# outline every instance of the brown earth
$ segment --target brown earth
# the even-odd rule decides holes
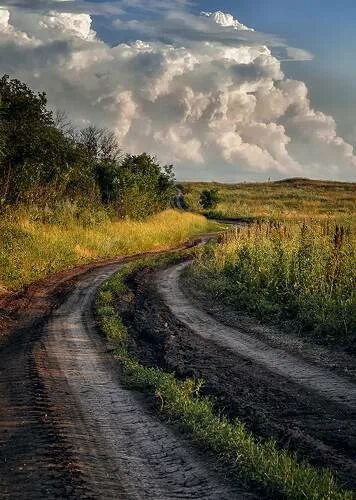
[[[319,466],[331,468],[343,484],[354,489],[356,485],[356,386],[353,377],[327,369],[318,350],[312,360],[312,348],[304,357],[299,344],[299,350],[286,344],[275,346],[270,338],[256,337],[256,329],[262,329],[251,318],[240,327],[236,324],[235,339],[231,327],[221,322],[224,312],[220,310],[220,321],[216,321],[211,313],[215,309],[201,296],[193,295],[186,289],[192,284],[185,281],[182,285],[177,282],[180,272],[175,272],[179,265],[158,273],[147,271],[141,272],[129,282],[134,294],[130,302],[123,300],[118,304],[133,341],[132,348],[144,363],[175,371],[178,376],[194,376],[205,378],[204,392],[216,398],[217,408],[225,412],[230,417],[239,417],[251,431],[263,438],[274,437],[279,445]],[[342,353],[338,353],[337,363],[342,364]],[[247,342],[241,351],[241,338]]]

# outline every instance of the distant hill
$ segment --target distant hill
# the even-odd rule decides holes
[[[309,186],[318,187],[337,187],[337,186],[341,187],[353,185],[356,187],[356,183],[341,181],[323,180],[303,178],[301,177],[296,177],[290,178],[275,181],[271,184],[286,185],[290,185],[298,187],[305,187]]]
[[[222,187],[232,188],[235,187],[248,187],[267,186],[296,187],[327,188],[325,189],[338,188],[345,188],[349,190],[351,188],[356,188],[356,182],[337,181],[329,180],[311,179],[300,177],[294,177],[292,178],[288,178],[275,181],[255,182],[238,182],[234,183],[214,181],[188,181],[179,183],[184,186],[209,186]]]

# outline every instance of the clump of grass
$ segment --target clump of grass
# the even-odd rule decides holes
[[[273,441],[261,441],[255,438],[239,420],[229,421],[223,416],[216,414],[213,401],[208,397],[199,395],[204,381],[191,378],[181,381],[177,380],[174,375],[153,367],[144,367],[127,349],[128,333],[120,318],[115,311],[114,300],[117,295],[127,291],[125,281],[130,274],[146,266],[157,267],[179,258],[178,253],[161,259],[140,260],[123,267],[119,272],[104,284],[97,298],[97,310],[102,330],[109,340],[116,339],[116,355],[120,360],[129,383],[137,389],[152,393],[159,403],[160,411],[172,420],[176,421],[198,441],[209,447],[242,478],[260,488],[270,495],[278,494],[286,498],[311,499],[350,500],[354,497],[353,492],[342,489],[329,470],[319,470],[304,462],[298,462],[295,457],[284,450],[280,450]]]
[[[0,287],[10,290],[15,290],[42,277],[72,266],[116,256],[125,256],[140,252],[162,250],[181,243],[193,235],[209,230],[212,226],[204,217],[168,209],[143,221],[119,220],[112,220],[103,212],[91,214],[70,205],[63,206],[62,216],[56,211],[47,213],[27,212],[21,208],[15,213],[6,214],[0,222]]]
[[[329,340],[333,339],[339,342],[352,342],[356,328],[356,295],[355,291],[356,277],[356,242],[350,228],[326,223],[301,224],[257,223],[249,227],[235,229],[227,233],[223,240],[198,259],[193,268],[198,280],[207,291],[235,308],[246,311],[263,319],[269,319],[277,322],[286,321],[292,322],[295,328]]]

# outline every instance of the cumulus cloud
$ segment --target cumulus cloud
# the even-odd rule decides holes
[[[157,154],[161,160],[175,163],[178,176],[188,178],[216,178],[228,180],[303,175],[318,177],[353,178],[356,162],[352,146],[338,136],[335,119],[312,108],[305,83],[286,78],[281,69],[281,62],[272,50],[278,46],[288,59],[311,59],[309,54],[290,47],[282,41],[256,32],[228,14],[220,12],[193,15],[180,7],[187,2],[177,2],[164,16],[165,21],[159,36],[156,21],[115,20],[116,29],[139,33],[141,40],[112,46],[104,42],[94,30],[92,15],[87,11],[81,12],[63,8],[63,4],[73,5],[71,0],[61,2],[61,8],[57,8],[58,2],[38,0],[41,9],[31,10],[10,6],[0,8],[0,70],[20,78],[39,90],[46,89],[51,106],[67,110],[79,126],[92,122],[115,129],[125,149],[132,152],[145,150]],[[151,9],[159,9],[161,1],[148,2]],[[120,9],[125,9],[125,2],[119,2]]]

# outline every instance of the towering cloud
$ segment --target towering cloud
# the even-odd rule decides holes
[[[285,77],[274,51],[276,47],[289,58],[310,58],[308,53],[288,46],[277,38],[261,34],[245,26],[228,14],[220,12],[192,15],[182,10],[168,11],[162,23],[115,19],[114,26],[120,32],[134,34],[142,40],[113,46],[102,41],[92,27],[92,17],[87,13],[44,10],[36,12],[10,7],[0,9],[0,70],[23,79],[37,89],[47,89],[50,105],[67,110],[80,126],[92,121],[115,129],[127,151],[145,150],[157,154],[163,161],[174,162],[179,176],[189,178],[217,178],[224,179],[277,177],[299,175],[350,179],[355,176],[356,162],[352,147],[337,135],[335,119],[311,108],[305,84]]]

